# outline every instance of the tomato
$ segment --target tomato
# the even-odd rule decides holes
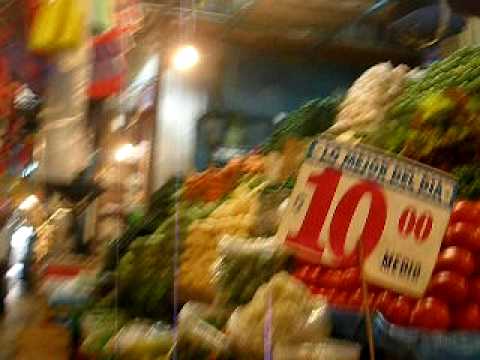
[[[334,305],[341,308],[346,306],[348,303],[349,297],[349,293],[345,291],[341,291],[339,292],[335,292],[335,295],[332,297],[331,302]]]
[[[340,270],[334,270],[330,269],[326,271],[322,273],[321,273],[316,283],[320,286],[331,288],[339,288],[341,284],[342,280],[342,271]]]
[[[362,306],[363,302],[363,296],[362,289],[358,288],[360,289],[355,290],[348,300],[347,305],[348,307],[353,309],[356,310],[360,310]]]
[[[344,271],[342,275],[341,283],[341,287],[348,290],[352,290],[359,287],[361,284],[361,273],[359,268],[357,267],[352,267],[345,270]]]
[[[466,305],[461,307],[454,312],[453,321],[454,326],[458,329],[465,330],[480,330],[480,305],[475,303],[470,303]]]
[[[293,276],[298,279],[302,281],[306,281],[307,279],[307,277],[311,271],[311,266],[309,265],[300,265],[302,266],[298,266],[296,270],[293,272]]]
[[[455,245],[463,247],[474,252],[480,251],[480,232],[479,234],[475,225],[468,223],[460,222],[449,226],[444,239],[444,246],[451,246]]]
[[[431,330],[445,330],[449,328],[450,324],[450,312],[448,306],[440,300],[432,297],[429,297],[418,300],[411,314],[410,321],[410,325],[419,328]]]
[[[312,270],[308,273],[307,277],[305,280],[307,283],[315,285],[317,284],[321,273],[321,267],[319,266],[312,266]]]
[[[441,271],[443,270],[454,271],[462,275],[467,276],[471,275],[475,269],[475,259],[472,253],[468,250],[461,248],[462,247],[451,246],[441,251],[438,258],[436,266],[435,271]]]
[[[478,277],[471,279],[469,282],[469,297],[471,300],[480,304],[480,277]]]
[[[459,201],[454,206],[450,220],[450,223],[465,222],[469,223],[480,224],[480,208],[476,202],[468,201]]]
[[[412,300],[404,296],[399,295],[390,304],[387,309],[384,315],[387,319],[394,324],[402,326],[407,326],[410,321],[410,317],[413,305]]]
[[[390,305],[395,299],[394,295],[389,291],[388,290],[384,290],[377,295],[375,301],[373,305],[373,309],[378,311],[385,315]]]
[[[439,298],[448,303],[457,304],[463,302],[466,298],[468,294],[468,287],[466,278],[458,273],[450,271],[442,271],[434,275],[431,280],[427,290],[427,294]]]

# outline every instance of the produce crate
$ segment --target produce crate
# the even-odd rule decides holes
[[[373,322],[376,344],[379,349],[387,354],[391,354],[391,358],[398,359],[427,360],[476,360],[480,359],[480,332],[451,332],[447,333],[439,332],[427,332],[414,329],[400,327],[389,323],[381,314],[376,314]]]

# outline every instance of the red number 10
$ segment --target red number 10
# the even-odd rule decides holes
[[[387,208],[384,196],[380,187],[373,182],[363,181],[350,188],[343,196],[336,207],[329,227],[329,240],[331,249],[336,257],[345,260],[345,245],[347,233],[354,214],[362,197],[369,194],[371,198],[370,208],[360,239],[364,247],[365,258],[374,250],[380,239],[385,227]],[[324,250],[318,244],[319,235],[322,231],[324,224],[342,175],[340,171],[329,168],[320,174],[309,176],[308,183],[314,185],[315,189],[306,216],[300,229],[296,235],[287,237],[287,242],[295,243],[314,251],[321,256]],[[355,257],[355,253],[350,258]]]

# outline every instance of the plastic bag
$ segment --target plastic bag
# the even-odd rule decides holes
[[[202,303],[194,302],[187,302],[183,307],[181,313],[183,318],[190,317],[194,317],[202,320],[208,323],[218,329],[223,329],[231,315],[233,311],[231,308],[227,308],[219,306]]]
[[[205,314],[205,307],[199,304],[189,303],[182,310],[179,315],[178,334],[178,341],[176,349],[177,354],[176,358],[181,359],[193,359],[197,360],[210,358],[213,354],[217,359],[228,356],[230,349],[230,344],[227,336],[218,330],[202,318]]]
[[[214,268],[214,280],[217,286],[217,301],[221,304],[234,304],[232,305],[244,304],[250,301],[257,290],[261,285],[269,281],[273,275],[285,269],[288,259],[288,254],[282,244],[277,242],[275,238],[262,238],[251,240],[241,240],[226,235],[218,244],[219,259]]]
[[[160,356],[168,353],[172,347],[174,342],[174,336],[170,328],[161,324],[154,325],[146,321],[137,320],[124,326],[106,345],[105,350],[111,354],[120,355],[124,358],[138,359],[144,356]]]
[[[116,309],[109,311],[103,311],[94,310],[87,313],[82,317],[81,324],[81,332],[84,338],[84,340],[81,345],[80,350],[85,354],[91,354],[97,356],[103,352],[103,350],[108,342],[119,330],[125,322],[125,315]]]
[[[77,0],[49,0],[42,3],[39,8],[32,25],[29,41],[29,49],[35,52],[48,53],[75,47],[81,44],[84,29],[85,13]]]
[[[286,273],[283,272],[274,276],[270,282],[260,287],[251,302],[235,311],[227,324],[226,328],[234,349],[250,359],[263,358],[266,347],[275,353],[277,346],[284,345],[294,346],[307,342],[318,342],[323,340],[330,334],[331,326],[327,303],[312,297],[307,287]]]
[[[294,359],[311,360],[356,360],[360,359],[361,351],[361,347],[359,344],[347,342],[330,340],[313,343],[308,343],[293,347],[289,346],[278,346],[273,353],[273,358],[276,360],[290,360]]]

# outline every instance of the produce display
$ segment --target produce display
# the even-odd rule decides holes
[[[433,275],[424,297],[417,300],[386,290],[375,288],[369,292],[369,305],[371,309],[381,312],[385,318],[395,324],[428,330],[480,330],[480,234],[480,203],[461,201],[456,204],[452,213],[451,222],[446,233]],[[305,264],[299,264],[294,271],[295,276],[300,279],[308,285],[313,294],[326,299],[333,305],[340,308],[359,311],[363,304],[363,296],[361,288],[361,273],[360,268],[356,267],[341,269],[331,269],[317,265]]]
[[[169,319],[172,314],[174,277],[174,265],[172,260],[176,251],[181,250],[189,225],[194,221],[207,216],[217,206],[216,202],[207,204],[180,204],[178,212],[165,220],[152,235],[138,238],[130,244],[128,251],[121,259],[116,270],[116,288],[112,292],[117,292],[120,306],[124,307],[135,316],[145,316],[156,319]]]
[[[479,68],[480,60],[480,48],[474,47],[467,47],[459,50],[446,59],[438,62],[429,67],[424,77],[417,81],[409,83],[404,92],[398,98],[390,110],[392,117],[399,117],[406,114],[415,112],[418,106],[419,102],[423,101],[425,97],[446,89],[457,88],[468,94],[476,94],[480,88],[480,72]]]
[[[141,236],[146,236],[152,234],[165,219],[167,218],[171,211],[175,200],[175,194],[182,183],[180,179],[172,178],[156,192],[152,195],[148,212],[144,219],[134,224],[130,225],[123,235],[111,243],[107,247],[107,253],[105,258],[104,271],[111,271],[115,269],[118,264],[118,260],[124,255],[132,241]]]
[[[273,275],[285,269],[288,259],[288,255],[282,244],[277,242],[275,238],[269,239],[259,238],[248,241],[226,236],[218,243],[218,255],[219,259],[215,267],[215,282],[217,286],[217,301],[224,304],[237,305],[245,304],[250,301],[257,290],[262,284],[268,282]]]
[[[337,112],[338,105],[342,101],[342,97],[338,96],[334,96],[325,98],[312,100],[297,110],[290,113],[279,125],[274,131],[269,140],[263,145],[262,150],[266,153],[273,151],[278,151],[282,149],[286,140],[293,138],[307,138],[323,132],[329,128],[334,122]]]
[[[211,274],[211,270],[217,258],[216,248],[219,240],[226,235],[242,237],[248,237],[255,220],[259,202],[258,198],[263,184],[257,185],[258,179],[255,177],[241,183],[221,205],[217,208],[205,219],[191,223],[184,244],[184,250],[180,258],[181,262],[180,266],[179,285],[183,298],[191,300],[210,301],[214,296],[214,288]]]
[[[285,272],[281,272],[273,277],[268,283],[263,285],[258,289],[250,303],[237,309],[230,319],[227,325],[227,332],[232,340],[234,348],[242,352],[251,359],[258,358],[264,358],[266,338],[274,352],[278,345],[286,344],[290,345],[321,341],[329,336],[331,327],[326,304],[311,297],[307,288]],[[269,336],[265,337],[265,332],[268,327]]]
[[[347,325],[364,336],[359,338],[342,337],[336,331],[336,313],[361,317],[366,304],[374,313],[375,338],[384,340],[394,332],[391,327],[409,334],[411,330],[428,342],[436,336],[453,337],[466,334],[469,340],[480,332],[480,202],[480,141],[479,48],[466,48],[433,65],[423,73],[385,63],[370,68],[352,86],[345,97],[335,96],[311,101],[285,118],[258,152],[235,158],[223,168],[214,168],[188,176],[184,183],[174,178],[154,196],[149,214],[138,224],[131,226],[112,248],[105,269],[112,272],[115,286],[103,299],[102,306],[113,307],[116,301],[129,317],[169,322],[171,326],[163,334],[173,335],[173,325],[178,324],[177,341],[156,352],[145,341],[147,331],[126,331],[136,324],[122,319],[121,326],[98,326],[105,331],[91,332],[84,344],[89,353],[107,351],[117,341],[133,342],[134,357],[154,360],[175,358],[184,359],[324,359],[355,360],[366,347],[364,331],[352,323]],[[459,201],[454,207],[432,277],[423,298],[416,299],[374,286],[368,286],[368,297],[364,303],[361,267],[334,268],[295,260],[275,238],[292,190],[309,145],[315,136],[325,131],[342,136],[345,141],[359,141],[449,172],[457,177]],[[331,334],[360,344],[330,339]],[[115,259],[113,249],[120,253],[120,262]],[[172,314],[178,315],[178,323],[172,323]],[[415,346],[406,344],[405,354]],[[386,332],[377,329],[380,322]]]
[[[386,113],[391,103],[403,91],[409,69],[406,65],[401,65],[394,68],[390,63],[383,63],[372,67],[365,72],[351,87],[342,103],[335,123],[329,131],[340,132],[356,126],[364,126],[371,123],[380,123],[385,119]]]

